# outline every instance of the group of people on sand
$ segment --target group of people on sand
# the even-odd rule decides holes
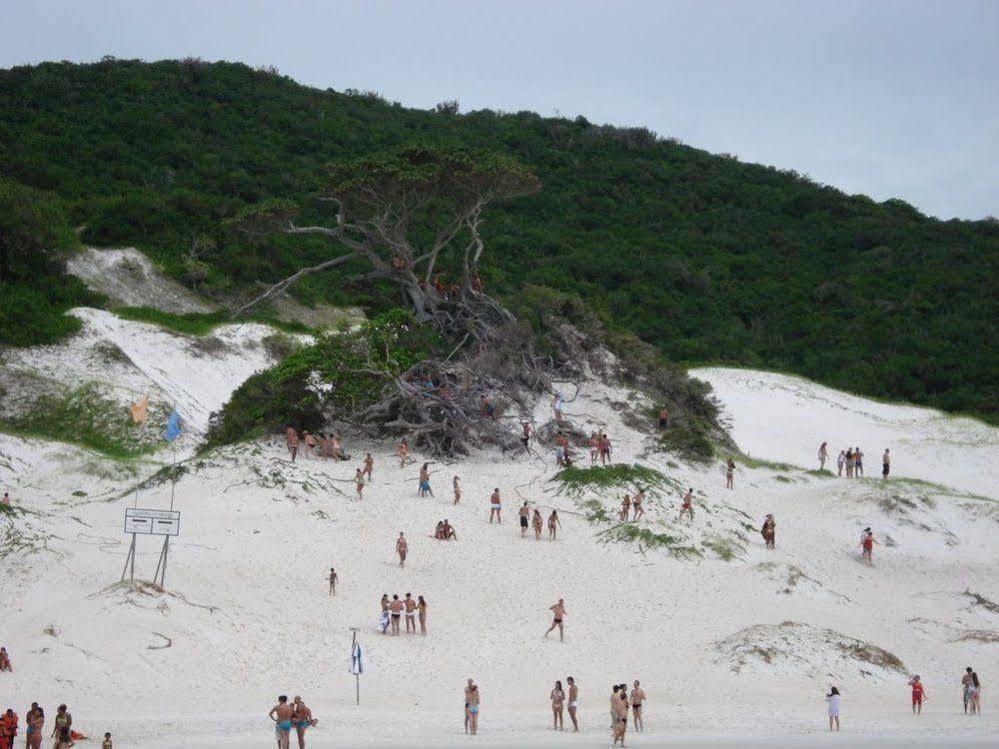
[[[318,719],[313,714],[310,708],[296,695],[290,704],[286,695],[279,695],[277,704],[270,710],[268,715],[275,724],[275,735],[279,749],[289,749],[291,731],[296,731],[299,749],[305,749],[305,734],[308,729],[317,725]]]
[[[633,495],[625,494],[622,500],[619,518],[622,522],[627,522],[632,511],[634,514],[633,521],[636,522],[644,515],[645,490],[641,488],[635,491]]]
[[[587,442],[590,453],[590,460],[591,466],[596,465],[599,458],[601,465],[605,465],[611,462],[612,449],[610,440],[605,432],[592,432]]]
[[[428,632],[426,628],[428,605],[423,595],[418,595],[415,600],[408,591],[402,599],[395,593],[390,600],[388,594],[383,594],[380,604],[381,608],[378,630],[383,634],[400,635],[401,618],[405,615],[405,629],[406,633],[416,634],[418,621],[421,635],[425,636]]]
[[[864,451],[858,446],[841,450],[837,458],[837,475],[843,477],[859,479],[864,477]],[[822,442],[818,451],[819,469],[824,470],[829,457],[828,442]],[[886,448],[882,456],[882,478],[887,479],[889,475],[891,466],[891,458],[890,449]]]
[[[349,456],[345,452],[342,445],[342,440],[339,436],[325,433],[311,433],[307,430],[303,430],[300,437],[298,432],[294,427],[289,425],[285,431],[286,447],[294,463],[300,449],[306,457],[317,459],[349,460]]]
[[[564,731],[564,713],[567,707],[574,733],[579,733],[579,728],[577,714],[579,698],[579,689],[573,676],[566,676],[566,682],[568,689],[564,689],[561,680],[556,681],[550,695],[551,706],[553,714],[553,730]]]
[[[624,746],[625,736],[628,725],[629,708],[632,715],[635,731],[644,731],[644,725],[643,706],[646,699],[646,695],[638,680],[634,680],[630,695],[626,684],[617,684],[613,686],[610,704],[612,746]]]
[[[62,704],[58,707],[52,722],[53,727],[50,736],[52,740],[51,749],[67,749],[73,746],[77,741],[86,740],[86,736],[73,730],[73,719],[66,705]],[[40,749],[44,737],[46,718],[45,710],[34,701],[25,716],[25,749]],[[19,717],[12,708],[7,708],[0,717],[0,749],[13,749],[20,726]],[[105,734],[101,749],[113,749],[110,732]]]
[[[521,537],[525,537],[530,526],[533,530],[536,540],[540,541],[545,522],[540,511],[536,506],[533,511],[526,499],[518,512],[521,533]],[[562,526],[557,511],[553,509],[547,519],[547,527],[550,540],[556,540],[557,530]]]

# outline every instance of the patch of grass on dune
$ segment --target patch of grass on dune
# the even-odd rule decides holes
[[[624,542],[637,543],[641,549],[660,550],[664,551],[675,557],[684,559],[703,558],[703,553],[694,546],[682,545],[682,539],[667,533],[657,533],[646,527],[628,523],[620,523],[600,532],[597,537],[600,542],[605,543]]]
[[[615,490],[623,488],[631,488],[660,489],[677,483],[658,470],[639,465],[619,464],[612,464],[607,466],[595,466],[587,468],[567,467],[558,472],[550,481],[558,484],[561,491],[573,496],[578,496],[586,491]]]

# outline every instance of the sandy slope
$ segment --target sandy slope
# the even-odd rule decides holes
[[[91,734],[113,729],[122,746],[267,746],[271,738],[265,714],[278,692],[305,695],[322,721],[310,738],[314,747],[461,744],[461,686],[472,675],[484,690],[481,744],[604,746],[609,684],[640,678],[648,691],[650,732],[633,738],[634,746],[700,745],[716,736],[781,736],[768,746],[806,746],[824,726],[823,690],[834,682],[844,691],[844,731],[868,745],[891,738],[922,747],[955,741],[983,743],[999,727],[986,689],[984,719],[959,716],[959,670],[973,663],[987,684],[999,670],[999,646],[980,639],[999,630],[999,615],[963,593],[968,590],[999,602],[995,540],[996,503],[900,481],[886,488],[876,481],[847,482],[794,471],[739,470],[735,492],[724,491],[722,466],[690,467],[648,450],[649,440],[621,422],[627,394],[591,384],[569,410],[582,427],[607,426],[620,462],[640,461],[703,493],[693,529],[676,529],[676,487],[663,490],[643,524],[696,544],[721,534],[746,536],[734,559],[686,560],[629,543],[600,544],[578,504],[592,498],[610,508],[618,497],[592,494],[576,500],[554,489],[551,456],[475,455],[453,466],[432,466],[436,499],[416,498],[416,465],[400,470],[387,444],[349,446],[355,458],[345,464],[287,463],[278,443],[247,444],[192,461],[176,492],[184,531],[173,547],[165,592],[117,585],[127,548],[121,516],[135,495],[114,499],[137,479],[126,470],[64,446],[0,437],[0,479],[31,513],[14,519],[14,533],[31,546],[0,558],[4,641],[14,654],[16,673],[0,677],[0,702],[69,702],[80,725]],[[718,389],[744,451],[807,465],[815,424],[827,419],[828,400],[784,410],[767,390],[759,398],[780,410],[786,440],[769,425],[748,426],[749,395],[734,397],[724,384]],[[379,596],[410,591],[428,597],[431,636],[391,638],[374,633]],[[923,676],[931,700],[918,723],[909,716],[904,673],[848,656],[849,640],[884,648]],[[582,688],[582,736],[552,736],[547,696],[554,679],[574,674]],[[519,496],[560,509],[565,526],[557,542],[521,539],[513,511]],[[894,420],[897,408],[837,395],[853,404],[849,434],[872,440],[893,422],[895,445],[912,423]],[[354,681],[345,671],[352,625],[368,651],[360,711],[353,706]],[[738,522],[740,510],[756,525],[768,511],[779,520],[778,550],[770,553]],[[352,498],[350,475],[366,449],[376,456],[376,475],[362,503]],[[568,608],[566,641],[544,640],[548,605],[562,595]],[[883,543],[871,570],[858,563],[855,548],[860,529],[870,523]],[[956,473],[955,452],[929,449],[919,466]],[[487,496],[495,485],[505,493],[504,523],[489,526]],[[151,578],[158,549],[153,539],[141,539],[138,574]],[[445,545],[428,537],[442,516],[455,523],[460,541]],[[404,571],[396,565],[392,546],[399,529],[410,537],[411,559]],[[955,438],[995,445],[996,432],[975,424]],[[169,501],[168,485],[142,492],[140,506],[162,507]],[[458,508],[450,505],[449,478],[456,472],[464,479],[465,497]],[[334,564],[342,577],[337,599],[328,599],[323,575]],[[775,451],[785,442],[805,444],[800,458]],[[995,498],[994,488],[981,480],[963,487]],[[900,474],[919,475],[900,459]],[[535,419],[548,419],[542,403]]]

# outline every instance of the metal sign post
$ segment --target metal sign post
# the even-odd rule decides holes
[[[352,657],[351,669],[355,675],[356,693],[356,705],[359,706],[359,678],[360,674],[363,669],[360,657],[357,653],[357,633],[359,629],[355,627],[351,627],[352,634],[352,638],[351,659]]]
[[[171,536],[178,536],[180,531],[180,512],[171,510],[155,510],[135,508],[126,508],[124,530],[133,536],[126,562],[126,569],[131,569],[130,580],[134,582],[134,574],[136,551],[136,539],[139,534],[164,536],[164,541],[159,557],[153,581],[161,587],[165,586],[165,575],[169,550],[169,540]],[[123,569],[122,582],[126,575]]]

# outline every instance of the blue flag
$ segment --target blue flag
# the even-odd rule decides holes
[[[165,440],[169,442],[174,440],[180,435],[181,431],[178,413],[174,409],[169,416],[164,436]]]

